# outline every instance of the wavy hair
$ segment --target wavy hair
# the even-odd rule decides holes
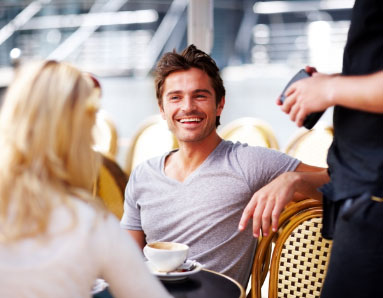
[[[52,212],[58,203],[69,207],[75,215],[70,196],[87,201],[91,200],[91,189],[96,179],[101,161],[99,155],[91,149],[93,142],[92,133],[97,107],[96,103],[100,96],[101,91],[89,75],[64,62],[46,61],[30,63],[18,70],[12,83],[6,93],[0,114],[0,241],[7,242],[39,235],[47,231]]]
[[[191,44],[179,54],[174,51],[165,53],[162,58],[158,62],[155,71],[155,88],[158,104],[161,108],[163,104],[162,98],[163,94],[163,89],[167,76],[176,71],[184,70],[188,70],[192,68],[196,68],[202,70],[210,77],[212,86],[216,94],[216,107],[220,103],[226,92],[223,83],[223,81],[219,73],[219,69],[213,59],[206,53],[198,49],[195,45]],[[216,116],[216,128],[220,123],[220,116]]]

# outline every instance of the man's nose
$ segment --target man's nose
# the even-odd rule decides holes
[[[183,102],[182,110],[183,109],[185,111],[191,111],[195,109],[195,104],[193,98],[189,96],[185,96]]]

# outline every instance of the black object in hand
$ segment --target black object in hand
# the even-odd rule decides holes
[[[285,93],[289,86],[295,82],[304,78],[310,77],[310,74],[303,69],[302,69],[295,75],[294,75],[292,79],[287,84],[282,92],[280,99],[282,103],[283,103],[286,97],[285,98]],[[308,115],[305,119],[302,125],[308,129],[311,129],[317,122],[322,115],[323,115],[324,111],[320,111],[322,112],[316,112]]]

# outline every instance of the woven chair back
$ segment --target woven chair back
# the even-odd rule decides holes
[[[127,154],[126,162],[124,170],[129,175],[134,168],[140,163],[150,158],[161,155],[178,147],[178,144],[173,134],[168,128],[166,121],[162,119],[160,115],[154,115],[144,121],[137,130],[130,143]]]
[[[306,212],[291,220],[279,237],[275,245],[272,262],[271,260],[269,297],[319,297],[327,268],[328,261],[331,247],[331,242],[326,240],[321,237],[321,212],[317,209],[310,212]]]
[[[96,114],[96,120],[95,125],[92,132],[94,140],[94,148],[95,150],[112,159],[115,159],[118,149],[118,135],[116,127],[113,121],[110,116],[105,111],[101,110]]]
[[[284,151],[291,156],[295,157],[307,164],[320,167],[328,167],[327,162],[327,156],[328,150],[332,142],[333,138],[333,130],[332,126],[322,123],[318,123],[312,130],[308,130],[304,128],[300,128],[291,138],[288,143]]]
[[[269,274],[268,293],[268,298],[285,297],[309,297],[307,298],[319,297],[326,272],[332,244],[332,242],[322,238],[321,234],[322,220],[322,210],[321,203],[315,200],[307,199],[296,203],[293,203],[281,214],[278,232],[269,234],[269,236],[262,238],[257,248],[252,271],[251,292],[253,298],[261,298],[261,288],[267,274]],[[271,261],[269,267],[270,253],[271,249]]]
[[[126,175],[120,167],[115,161],[104,156],[103,159],[103,163],[100,169],[98,178],[95,187],[94,192],[97,197],[101,199],[104,204],[109,211],[116,215],[117,218],[120,219],[123,213],[124,195],[125,189],[128,179]]]
[[[246,143],[252,146],[260,146],[268,148],[279,149],[279,145],[274,132],[271,126],[266,122],[262,120],[257,118],[247,117],[243,117],[230,122],[219,130],[219,134],[223,139],[232,141],[234,143],[238,141],[242,143]]]

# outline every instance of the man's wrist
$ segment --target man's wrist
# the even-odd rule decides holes
[[[287,172],[283,174],[288,177],[286,178],[289,184],[291,189],[295,192],[299,189],[299,185],[301,185],[302,181],[303,180],[300,172]]]
[[[337,95],[338,97],[337,91],[341,82],[342,78],[339,76],[330,76],[328,82],[328,88],[325,89],[327,90],[326,93],[327,103],[328,107],[335,106],[337,103]]]

